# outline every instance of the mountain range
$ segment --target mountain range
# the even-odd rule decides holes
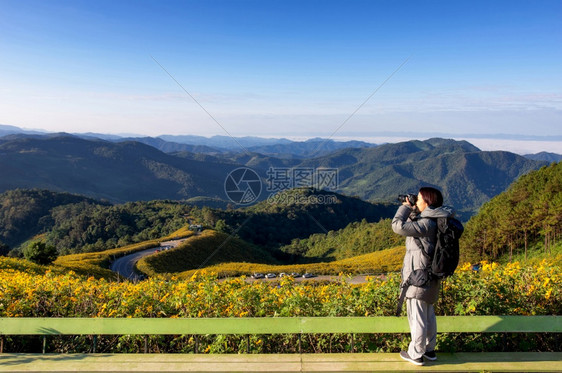
[[[240,167],[249,167],[261,178],[262,192],[257,200],[265,199],[273,192],[270,187],[272,175],[283,171],[286,187],[297,186],[293,177],[295,170],[315,173],[324,170],[333,170],[337,177],[330,187],[333,191],[375,202],[389,202],[396,199],[396,195],[416,191],[421,185],[432,185],[442,189],[447,203],[456,207],[463,218],[468,218],[485,202],[505,189],[522,174],[548,164],[552,158],[550,154],[537,155],[536,159],[502,151],[482,151],[468,142],[436,138],[423,141],[409,141],[393,144],[376,145],[362,142],[341,142],[319,139],[297,142],[285,139],[237,138],[216,137],[197,143],[200,137],[120,138],[111,136],[104,140],[95,134],[78,135],[62,134],[10,134],[0,138],[0,192],[18,188],[37,188],[73,193],[114,202],[160,199],[211,201],[224,200],[224,207],[229,200],[225,192],[225,181],[230,172]],[[0,134],[4,133],[5,126],[0,126]],[[189,144],[179,142],[188,140],[195,143]]]
[[[231,164],[209,161],[187,160],[164,153],[150,146],[131,141],[118,143],[101,140],[88,140],[68,135],[46,137],[28,136],[11,137],[0,139],[0,172],[3,176],[0,180],[0,191],[21,188],[41,188],[59,192],[63,191],[115,202],[161,199],[181,199],[203,195],[217,196],[224,193],[221,184],[215,181],[223,179],[232,168]]]

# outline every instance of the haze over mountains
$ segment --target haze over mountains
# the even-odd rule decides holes
[[[297,142],[284,139],[268,139],[248,137],[234,139],[223,136],[208,138],[195,136],[156,138],[117,138],[101,139],[92,134],[78,136],[66,134],[12,134],[0,138],[0,192],[18,188],[37,188],[74,193],[115,202],[161,199],[185,200],[213,198],[229,202],[224,189],[225,179],[230,172],[239,167],[249,167],[262,178],[261,201],[269,196],[266,190],[268,174],[273,169],[291,170],[298,169],[316,170],[329,168],[337,171],[337,184],[331,190],[375,202],[393,202],[399,193],[415,192],[421,185],[435,185],[443,190],[448,203],[456,207],[464,218],[468,218],[485,202],[502,191],[521,175],[549,163],[559,155],[549,153],[536,155],[532,159],[504,151],[482,151],[468,142],[443,139],[416,140],[393,144],[377,145],[358,141],[342,142],[320,139]],[[178,141],[192,141],[188,145]]]

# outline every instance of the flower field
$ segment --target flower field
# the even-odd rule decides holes
[[[368,278],[364,284],[355,285],[347,283],[344,275],[339,282],[310,282],[297,283],[289,277],[276,282],[250,282],[243,277],[221,280],[211,273],[202,272],[195,274],[189,279],[150,279],[136,283],[110,281],[103,279],[87,278],[60,269],[29,264],[25,261],[11,258],[0,258],[0,317],[268,317],[285,316],[393,316],[399,289],[399,274],[391,273],[386,276]],[[562,307],[562,272],[557,262],[543,261],[534,265],[483,263],[481,270],[474,272],[469,264],[462,266],[453,277],[444,282],[442,296],[435,309],[441,315],[559,315]],[[499,348],[510,343],[503,337],[489,342],[490,336],[459,337],[440,335],[440,348],[468,350],[482,348]],[[393,336],[356,336],[355,348],[365,351],[393,351],[404,346],[408,338]],[[289,351],[295,346],[294,336],[252,336],[252,352]],[[202,352],[232,352],[244,348],[248,340],[235,336],[210,336],[203,341]],[[194,339],[188,336],[151,337],[151,346],[158,351],[193,351]],[[346,349],[348,336],[309,336],[304,346],[316,351]],[[102,339],[101,346],[124,352],[133,352],[140,349],[141,337],[122,336]],[[518,336],[511,336],[518,349],[532,349],[538,346],[549,349],[560,349],[560,336],[539,336],[526,347],[522,347]],[[58,351],[68,351],[70,342],[73,346],[84,344],[87,337],[76,338],[72,343],[62,337],[52,337],[50,347]],[[9,337],[7,348],[26,350],[34,346],[33,338]]]

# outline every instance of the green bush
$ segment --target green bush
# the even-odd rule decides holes
[[[38,264],[42,264],[44,265],[52,263],[57,257],[57,251],[54,246],[45,244],[45,242],[37,241],[32,243],[23,249],[23,254],[26,259]]]

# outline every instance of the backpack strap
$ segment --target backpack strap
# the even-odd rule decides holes
[[[414,241],[416,244],[420,249],[422,253],[426,258],[431,259],[431,257],[427,252],[424,247],[419,237],[414,237]]]
[[[425,249],[419,237],[413,237],[416,244],[421,250],[423,254],[426,258],[432,259],[432,257]],[[439,218],[429,217],[424,217],[425,219],[429,219],[436,223],[437,231],[439,230]],[[418,214],[414,220],[418,220],[421,219]]]
[[[398,299],[397,309],[395,315],[397,317],[399,317],[401,313],[402,308],[406,293],[409,286],[409,284],[405,284],[405,286],[402,286],[400,295]]]

